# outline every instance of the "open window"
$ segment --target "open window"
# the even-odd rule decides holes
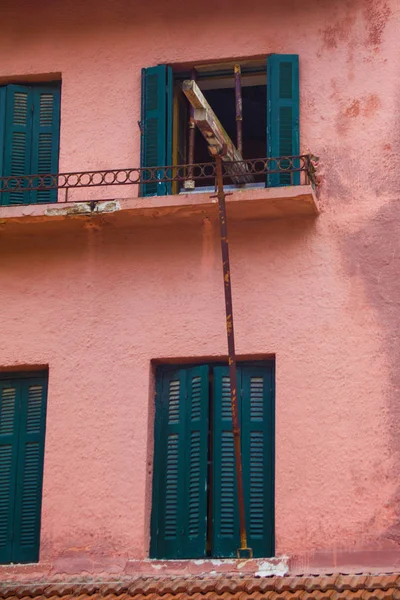
[[[182,84],[185,79],[194,79],[233,142],[237,141],[236,126],[235,88],[234,66],[239,63],[241,72],[242,102],[243,160],[270,157],[299,156],[299,78],[298,55],[271,55],[265,59],[253,61],[239,61],[210,65],[197,65],[190,71],[175,70],[165,65],[143,69],[142,82],[142,119],[141,123],[142,139],[141,151],[142,167],[173,166],[189,164],[192,157],[194,164],[211,162],[207,144],[198,130],[194,129],[194,148],[190,153],[190,106],[182,91]],[[296,185],[300,183],[299,172],[255,176],[253,185],[260,186]],[[144,184],[141,191],[143,196],[160,195],[185,191],[185,182],[161,183]],[[196,184],[196,189],[202,191],[214,186],[214,179],[204,179]]]

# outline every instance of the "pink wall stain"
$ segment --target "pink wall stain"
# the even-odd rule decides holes
[[[245,7],[227,0],[194,4],[189,12],[176,0],[166,3],[98,2],[30,2],[17,0],[3,9],[7,29],[0,38],[1,81],[61,72],[62,92],[60,171],[68,171],[139,166],[140,70],[145,66],[277,53],[299,53],[301,73],[301,147],[320,156],[322,214],[318,220],[268,221],[231,223],[230,234],[237,351],[242,357],[276,355],[276,555],[291,557],[292,570],[399,567],[399,479],[400,463],[397,398],[400,374],[397,337],[399,313],[397,231],[400,71],[398,67],[400,17],[394,2],[295,1],[269,2],[257,0]],[[2,337],[0,364],[4,368],[29,365],[50,365],[43,503],[41,561],[37,573],[111,573],[124,571],[128,561],[148,556],[152,446],[152,361],[159,359],[219,357],[226,355],[225,322],[217,224],[185,219],[164,227],[154,220],[141,227],[119,222],[117,227],[96,218],[54,224],[0,225]],[[136,196],[136,189],[118,188],[118,196]],[[100,190],[83,192],[83,199],[100,198]],[[115,197],[113,189],[101,192],[103,197]]]

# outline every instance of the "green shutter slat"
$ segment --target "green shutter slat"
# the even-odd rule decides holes
[[[284,55],[272,54],[267,59],[267,157],[295,156],[300,154],[299,131],[299,59],[297,55]],[[267,186],[292,185],[300,185],[300,172],[288,173],[273,173],[267,177]],[[291,164],[287,161],[281,161],[281,168],[289,168]],[[299,168],[299,161],[295,161],[294,167]]]
[[[0,89],[0,177],[4,176],[3,175],[3,161],[5,142],[5,127],[6,105],[6,87],[2,86]],[[2,199],[2,195],[0,195],[0,206],[3,202]]]
[[[182,548],[180,541],[182,526],[181,522],[182,518],[185,469],[185,406],[186,384],[185,373],[181,370],[162,374],[161,392],[156,399],[156,418],[159,422],[158,435],[155,439],[154,462],[154,491],[157,490],[157,496],[153,495],[153,512],[152,551],[157,558],[173,558],[182,556]]]
[[[55,85],[53,86],[42,86],[37,88],[33,88],[33,113],[32,136],[32,148],[30,173],[42,175],[47,174],[54,174],[58,172],[59,150],[60,112],[60,87]],[[48,203],[57,201],[57,190],[40,190],[31,192],[31,203]],[[45,183],[50,183],[53,181],[49,178]]]
[[[22,388],[18,453],[18,467],[16,491],[13,554],[13,562],[37,562],[39,558],[41,510],[43,470],[45,432],[47,389],[47,380],[40,378],[33,378],[21,381]]]
[[[12,548],[14,524],[14,510],[18,452],[18,430],[19,424],[18,413],[21,397],[21,383],[4,381],[0,383],[0,563],[8,563],[12,561]]]
[[[5,137],[5,145],[3,163],[3,172],[4,176],[22,176],[30,173],[32,129],[32,95],[31,88],[27,86],[8,85],[6,89],[6,114]],[[29,204],[30,200],[30,192],[21,192],[14,191],[2,193],[2,204],[7,205]]]
[[[155,431],[151,549],[151,556],[155,558],[200,558],[205,555],[207,523],[206,519],[207,501],[206,491],[207,467],[208,389],[208,367],[201,366],[190,369],[181,369],[162,373],[157,384]]]
[[[245,494],[248,544],[253,550],[254,557],[268,557],[274,555],[274,379],[273,364],[260,367],[245,366],[241,368],[241,411],[243,479]]]
[[[184,534],[185,538],[185,553],[184,558],[201,558],[206,556],[207,516],[207,470],[208,448],[208,423],[209,397],[208,366],[192,367],[186,371],[188,392],[187,401],[187,413],[186,417],[188,436],[185,495],[186,499],[186,514]]]
[[[172,69],[164,65],[142,69],[141,134],[141,168],[171,165],[172,157],[172,115],[173,85]],[[144,183],[141,187],[141,196],[159,196],[171,193],[171,183]]]
[[[229,371],[227,367],[214,367],[214,422],[213,431],[214,435],[213,442],[213,500],[212,513],[213,517],[212,538],[212,556],[217,557],[235,557],[239,542],[239,528],[234,447],[233,441],[231,407],[230,384]],[[240,380],[240,373],[238,369],[238,387]]]

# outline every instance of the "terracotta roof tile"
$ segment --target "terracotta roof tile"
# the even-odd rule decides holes
[[[210,577],[140,577],[109,582],[91,580],[86,582],[71,582],[54,581],[39,583],[12,582],[0,584],[0,600],[29,600],[43,598],[50,600],[235,600],[400,600],[400,572],[379,575],[363,574],[347,575],[343,574],[272,577],[236,576],[229,577],[225,575]]]

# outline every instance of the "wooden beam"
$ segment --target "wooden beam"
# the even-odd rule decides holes
[[[242,162],[243,158],[236,148],[198,86],[194,80],[187,80],[182,83],[182,88],[185,95],[194,109],[194,120],[198,128],[209,146],[211,155],[222,154],[225,148],[225,153],[222,157],[223,162],[235,162],[239,164],[227,165],[226,170],[234,183],[250,183],[254,181],[253,176],[247,173],[247,168],[246,164]]]

